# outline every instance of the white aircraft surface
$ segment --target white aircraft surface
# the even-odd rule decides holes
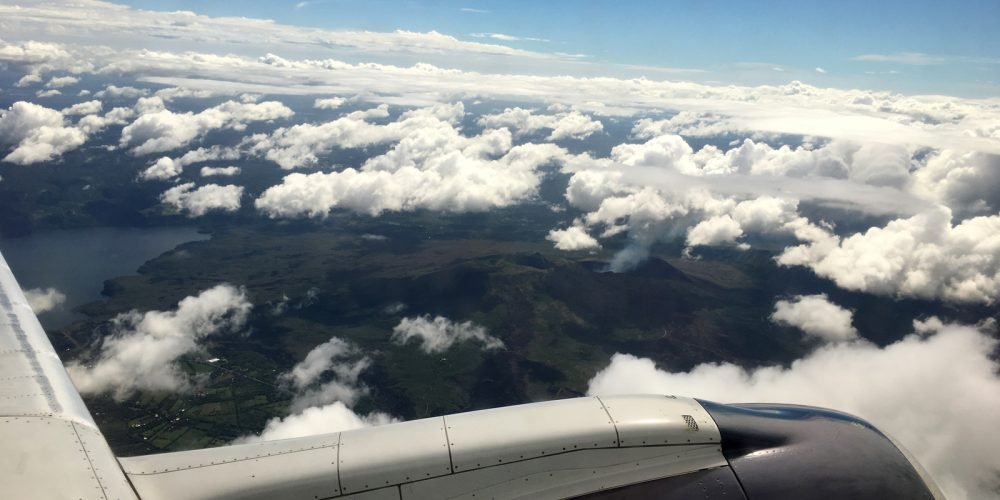
[[[882,433],[863,420],[835,411],[788,405],[725,405],[676,396],[652,395],[577,398],[463,413],[324,435],[135,457],[116,457],[96,425],[19,287],[4,258],[0,256],[0,495],[8,499],[305,499],[406,499],[593,498],[597,499],[662,498],[788,499],[793,498],[943,498],[921,468]]]

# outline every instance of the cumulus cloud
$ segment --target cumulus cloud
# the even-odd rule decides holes
[[[90,115],[98,113],[102,110],[102,103],[98,100],[92,100],[90,101],[82,102],[63,109],[62,112],[64,116],[81,115]]]
[[[33,74],[28,74],[19,79],[15,84],[16,87],[27,87],[36,83],[41,83],[42,79],[39,75]]]
[[[915,297],[973,303],[993,303],[1000,294],[1000,215],[974,217],[953,225],[951,211],[943,206],[911,217],[893,220],[883,227],[876,227],[842,238],[830,234],[818,236],[807,244],[786,248],[777,260],[780,264],[806,266],[820,276],[831,279],[842,288],[886,295]]]
[[[151,110],[141,115],[134,121],[123,129],[120,144],[124,147],[131,147],[131,153],[138,155],[167,151],[184,146],[212,130],[221,129],[243,130],[250,121],[267,121],[291,117],[295,112],[275,100],[261,103],[247,103],[228,101],[217,106],[206,109],[198,113],[188,112],[176,113],[166,109]]]
[[[78,78],[71,76],[64,76],[60,77],[53,77],[45,84],[45,88],[52,89],[57,89],[76,84],[80,81]]]
[[[389,424],[398,420],[380,411],[364,415],[359,415],[343,403],[338,401],[328,405],[307,408],[300,412],[283,418],[277,418],[269,420],[259,436],[250,436],[239,439],[236,443],[243,443],[283,439],[346,431],[365,427]]]
[[[998,342],[977,328],[933,320],[915,323],[916,333],[882,349],[865,341],[827,344],[789,366],[767,366],[748,370],[729,363],[700,365],[688,372],[671,373],[658,369],[652,360],[616,353],[609,366],[599,372],[589,383],[588,394],[660,393],[688,395],[725,403],[756,402],[790,403],[827,407],[859,415],[894,437],[915,454],[949,498],[993,498],[998,487],[1000,434],[980,431],[991,428],[1000,416],[1000,366],[990,357]]]
[[[237,442],[250,442],[279,439],[343,431],[374,425],[383,425],[397,420],[383,412],[375,412],[365,415],[356,414],[352,408],[360,396],[369,390],[358,381],[360,374],[372,364],[370,358],[361,354],[357,346],[333,336],[330,340],[314,348],[289,371],[279,376],[279,381],[296,392],[290,408],[290,415],[269,420],[259,436],[247,436],[240,438]]]
[[[596,249],[601,247],[598,241],[588,233],[585,228],[576,223],[565,229],[556,229],[549,231],[546,239],[554,243],[555,248],[568,251]]]
[[[615,257],[611,270],[626,270],[645,259],[649,245],[661,238],[671,238],[680,230],[685,230],[688,249],[702,245],[732,245],[742,249],[750,247],[744,238],[749,235],[793,235],[804,242],[825,239],[829,231],[822,221],[811,221],[797,213],[800,199],[881,215],[913,214],[932,205],[909,192],[911,155],[904,147],[832,141],[822,146],[775,147],[748,139],[725,151],[709,144],[696,152],[684,138],[670,131],[676,124],[668,121],[639,120],[632,133],[646,141],[616,145],[608,158],[592,158],[585,154],[563,159],[563,171],[571,174],[565,196],[570,205],[586,212],[578,226],[600,239],[626,232],[630,245]]]
[[[943,150],[931,155],[927,159],[913,175],[915,192],[949,207],[957,213],[970,215],[991,214],[1000,211],[1000,155],[950,150]]]
[[[704,220],[693,226],[688,230],[687,237],[687,246],[708,245],[718,245],[735,241],[738,238],[743,235],[743,231],[739,223],[734,220],[730,215],[726,214],[718,216],[714,216]]]
[[[110,393],[118,402],[126,399],[137,391],[186,391],[192,387],[192,380],[174,363],[181,357],[202,350],[200,342],[213,334],[242,329],[252,307],[243,290],[230,285],[222,284],[181,300],[174,311],[129,312],[118,316],[111,323],[113,333],[103,338],[94,360],[90,362],[78,360],[69,363],[66,368],[78,390],[85,394]]]
[[[199,174],[203,177],[216,176],[234,176],[241,173],[241,168],[236,166],[229,166],[225,167],[202,167]]]
[[[318,98],[314,100],[314,107],[320,109],[334,109],[338,108],[343,105],[346,101],[346,99],[338,97],[333,97],[331,98]]]
[[[479,118],[479,123],[483,126],[489,128],[507,127],[519,135],[535,133],[544,129],[551,130],[547,140],[576,139],[584,139],[595,133],[603,131],[603,124],[577,111],[552,115],[544,115],[534,114],[533,110],[514,107],[505,109],[501,114],[485,115]]]
[[[361,359],[365,362],[357,364],[360,368],[339,364],[342,358],[358,354],[357,348],[351,344],[337,337],[332,337],[330,340],[312,349],[303,360],[298,363],[288,372],[281,375],[279,379],[287,382],[295,388],[300,389],[308,387],[319,380],[320,376],[329,371],[334,371],[338,377],[351,384],[355,384],[360,372],[369,364],[366,357]],[[350,398],[352,403],[355,398]]]
[[[66,295],[54,288],[39,289],[35,289],[29,289],[24,291],[24,295],[28,303],[36,314],[40,314],[57,308],[66,302]]]
[[[800,329],[808,335],[830,342],[850,341],[858,338],[858,332],[853,326],[853,312],[832,303],[824,293],[817,295],[800,295],[787,300],[778,300],[775,304],[771,319],[776,323],[792,326]]]
[[[117,86],[112,84],[107,86],[102,90],[93,95],[98,98],[127,99],[133,99],[145,96],[149,94],[149,90],[130,86]]]
[[[179,210],[185,211],[189,217],[200,217],[211,211],[234,212],[240,208],[244,188],[240,186],[230,185],[223,186],[214,184],[210,184],[194,189],[195,184],[191,182],[177,185],[161,194],[160,201],[173,206]]]
[[[88,114],[79,119],[75,126],[89,136],[98,132],[111,125],[123,125],[134,115],[134,111],[130,108],[122,107],[116,107],[101,116],[96,111],[92,114]],[[84,103],[89,110],[93,105],[87,103]],[[75,106],[67,109],[72,111]]]
[[[234,160],[240,158],[240,152],[235,148],[215,146],[204,147],[189,151],[180,157],[174,158],[165,156],[158,159],[140,173],[139,178],[143,180],[165,180],[181,175],[184,167],[196,163],[217,160]],[[228,174],[213,173],[209,175],[226,175]]]
[[[486,329],[469,321],[459,323],[438,315],[432,319],[427,315],[423,316],[403,318],[393,331],[392,340],[399,344],[405,344],[412,339],[417,339],[422,350],[428,354],[444,352],[457,342],[476,341],[482,344],[482,349],[487,350],[504,348],[504,342],[488,334]]]
[[[271,217],[324,217],[336,207],[374,216],[386,211],[408,211],[426,209],[458,212],[481,211],[506,206],[532,197],[537,191],[541,176],[539,168],[564,156],[565,150],[550,144],[527,144],[513,147],[510,133],[503,129],[485,131],[476,137],[465,137],[452,125],[463,113],[462,103],[420,109],[404,113],[397,121],[384,125],[372,125],[360,119],[346,117],[321,126],[301,125],[276,132],[272,138],[262,139],[255,148],[264,148],[270,158],[296,165],[315,159],[317,148],[327,149],[335,144],[350,146],[393,140],[398,141],[387,153],[367,159],[361,169],[348,168],[330,173],[294,174],[286,176],[281,184],[267,189],[255,202],[257,208]],[[317,132],[324,139],[301,140],[302,136],[314,137]]]
[[[398,120],[386,125],[371,124],[368,120],[389,117],[388,105],[381,105],[371,109],[352,112],[335,120],[320,124],[299,124],[286,128],[280,128],[268,136],[261,135],[251,138],[251,151],[262,155],[267,159],[275,162],[285,169],[314,165],[318,160],[318,156],[329,152],[336,148],[355,148],[397,141],[424,128],[439,130],[458,121],[464,113],[464,107],[460,102],[453,105],[440,105],[406,112]]]
[[[216,96],[218,94],[210,90],[198,89],[193,89],[182,87],[169,87],[171,88],[162,89],[155,92],[154,96],[159,98],[164,102],[169,102],[178,98],[208,98]]]
[[[0,116],[0,146],[13,146],[13,150],[4,157],[4,161],[24,165],[51,160],[65,152],[77,148],[86,141],[86,133],[68,124],[61,112],[28,102],[17,101]]]

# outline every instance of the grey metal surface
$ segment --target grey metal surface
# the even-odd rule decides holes
[[[530,404],[464,413],[445,417],[453,465],[456,472],[582,449],[618,447],[614,424],[598,398],[590,397],[553,401],[542,404]]]
[[[632,500],[636,499],[653,500],[692,499],[747,500],[735,475],[730,467],[722,466],[663,478],[583,495],[575,498],[590,500]]]
[[[119,459],[135,487],[144,500],[172,499],[259,498],[313,499],[369,493],[374,498],[396,498],[401,493],[404,499],[461,498],[559,498],[724,465],[715,425],[694,399],[651,396],[608,397],[610,409],[596,397],[561,400],[466,413],[319,436],[185,452]],[[628,447],[619,447],[615,420],[636,442]],[[698,425],[698,431],[690,428],[683,415],[693,416]]]
[[[452,470],[443,418],[437,417],[370,428],[341,432],[339,467],[341,486],[344,493],[351,493],[449,474]]]
[[[143,500],[176,499],[181,498],[190,500],[235,498],[244,499],[298,498],[307,499],[335,497],[341,493],[337,470],[339,433],[309,437],[229,446],[207,449],[118,459]]]
[[[0,481],[4,498],[33,499],[63,498],[136,499],[135,495],[106,442],[91,417],[5,261],[0,254],[0,441],[3,451],[0,455]]]
[[[599,398],[609,414],[613,419],[621,446],[671,445],[678,444],[715,444],[720,442],[719,430],[712,418],[696,400],[690,398],[661,395],[640,395],[638,396],[605,396]]]
[[[717,445],[701,445],[590,449],[563,453],[473,470],[430,480],[401,485],[403,500],[462,499],[559,499],[709,468],[725,466],[726,462]]]

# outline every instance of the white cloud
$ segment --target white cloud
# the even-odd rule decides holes
[[[84,132],[67,124],[63,116],[59,111],[23,101],[17,101],[0,116],[0,146],[14,146],[13,150],[4,157],[4,161],[24,165],[51,160],[65,152],[74,149],[84,143],[86,136]]]
[[[933,65],[942,64],[948,61],[944,57],[915,52],[905,52],[907,53],[885,54],[865,54],[854,57],[854,60],[870,62],[881,62],[920,66],[925,65]]]
[[[80,79],[72,76],[64,76],[60,77],[53,77],[45,84],[45,88],[52,89],[57,89],[72,85],[79,83]]]
[[[570,205],[586,212],[579,227],[602,239],[626,232],[630,243],[613,261],[612,270],[627,270],[647,257],[649,245],[662,238],[673,238],[679,230],[686,230],[688,248],[700,245],[732,245],[747,249],[746,235],[793,235],[803,241],[827,240],[830,231],[821,222],[814,222],[798,215],[799,200],[880,215],[911,215],[934,205],[909,192],[914,184],[909,172],[911,153],[899,146],[832,141],[818,148],[807,144],[796,148],[771,146],[748,139],[726,152],[709,145],[696,152],[683,138],[668,131],[679,124],[672,119],[663,121],[639,120],[633,133],[647,141],[616,145],[607,159],[594,159],[585,154],[563,158],[563,172],[572,173],[565,195]],[[691,123],[688,116],[681,121]]]
[[[42,79],[39,75],[33,74],[28,74],[19,79],[15,84],[15,86],[20,88],[29,86],[36,83],[41,83]]]
[[[300,412],[283,418],[270,419],[259,436],[251,436],[238,439],[236,443],[243,443],[293,438],[351,430],[366,427],[392,423],[397,420],[385,413],[377,412],[365,415],[359,415],[343,403],[338,401],[328,405],[307,408]]]
[[[540,181],[539,167],[562,157],[565,151],[552,144],[511,146],[511,136],[507,130],[488,130],[476,137],[465,137],[451,124],[464,114],[461,103],[419,109],[405,113],[397,121],[384,125],[372,125],[361,119],[348,116],[319,126],[298,125],[289,129],[280,129],[269,138],[260,138],[254,148],[287,167],[314,162],[317,154],[334,146],[351,147],[396,140],[396,144],[385,154],[369,158],[360,169],[348,168],[330,173],[292,174],[285,177],[282,183],[266,190],[255,202],[257,208],[271,217],[323,217],[337,207],[375,216],[385,211],[408,211],[426,209],[458,212],[481,211],[510,205],[535,195]]]
[[[200,217],[211,211],[234,212],[240,208],[244,188],[240,186],[230,185],[223,186],[214,184],[210,184],[194,189],[195,184],[191,182],[177,185],[161,194],[160,201],[173,206],[180,210],[185,211],[189,217]]]
[[[24,290],[25,297],[28,303],[36,314],[39,314],[56,309],[66,301],[66,296],[61,292],[54,288],[48,288],[44,289],[32,289]]]
[[[199,98],[201,99],[213,97],[217,95],[215,92],[209,90],[197,89],[192,89],[181,87],[172,87],[170,88],[162,89],[155,92],[154,96],[159,98],[164,102],[169,102],[178,98]]]
[[[597,240],[587,233],[586,229],[577,223],[565,229],[556,229],[549,231],[546,239],[554,243],[555,248],[568,251],[598,249],[601,246]]]
[[[214,176],[234,176],[241,173],[241,168],[236,166],[229,166],[225,167],[202,167],[199,174],[203,177]]]
[[[815,70],[818,73],[824,74],[828,72],[823,68],[821,67],[816,67]]]
[[[729,214],[719,216],[714,216],[706,219],[693,226],[688,230],[686,243],[688,246],[707,245],[719,245],[725,243],[731,243],[744,234],[740,225]]]
[[[314,103],[314,107],[320,109],[334,109],[338,108],[346,102],[346,99],[339,97],[332,97],[330,98],[319,98],[315,99]]]
[[[487,350],[504,348],[504,342],[488,334],[485,328],[468,321],[459,323],[438,315],[432,319],[428,316],[404,317],[393,331],[392,340],[399,344],[405,344],[412,339],[418,339],[422,350],[427,354],[444,352],[456,343],[474,340],[482,344],[482,349]]]
[[[382,105],[371,109],[352,112],[335,120],[317,125],[305,123],[278,129],[268,136],[255,136],[250,139],[251,151],[257,152],[286,169],[314,165],[318,160],[318,156],[329,152],[335,148],[354,148],[396,141],[408,134],[415,134],[422,128],[442,129],[459,120],[464,113],[464,106],[460,103],[453,105],[442,105],[406,112],[398,120],[386,125],[377,125],[367,122],[373,118],[385,118],[389,116],[388,106]]]
[[[35,95],[39,98],[44,98],[56,96],[63,94],[61,91],[54,89],[49,90],[42,90],[36,91]]]
[[[548,129],[552,131],[546,139],[550,140],[575,139],[584,139],[595,133],[603,130],[603,124],[577,111],[552,115],[542,115],[534,114],[532,110],[514,107],[516,108],[506,108],[502,113],[482,116],[478,120],[481,125],[488,128],[506,127],[519,135],[535,133],[543,129]]]
[[[261,103],[241,103],[233,101],[228,101],[217,106],[195,113],[190,112],[176,113],[166,109],[161,109],[144,113],[123,129],[120,144],[124,147],[132,146],[132,153],[138,155],[172,150],[186,145],[212,130],[221,129],[243,130],[248,122],[272,120],[291,117],[295,112],[278,102],[272,101]]]
[[[329,95],[378,95],[385,102],[420,106],[467,96],[563,104],[583,112],[605,115],[631,115],[651,111],[671,110],[718,114],[728,128],[758,132],[800,134],[868,142],[990,152],[1000,152],[1000,141],[967,133],[981,124],[997,122],[999,111],[978,101],[942,96],[907,96],[882,92],[817,88],[796,81],[786,85],[750,87],[702,85],[688,82],[530,75],[531,71],[559,75],[585,67],[577,61],[553,65],[552,55],[521,51],[497,45],[471,44],[474,48],[492,51],[526,74],[500,74],[444,69],[423,63],[405,67],[374,63],[349,64],[333,59],[288,60],[270,54],[259,59],[230,55],[126,49],[110,51],[105,47],[76,44],[57,47],[73,56],[63,62],[86,61],[98,72],[140,75],[146,82],[182,86],[189,89],[228,93],[246,92]],[[451,45],[440,34],[428,36],[442,43],[439,50],[418,35],[403,33],[373,33],[366,48],[377,52],[386,40],[420,43],[423,50],[434,51],[450,64],[457,55],[474,53]],[[199,29],[214,23],[261,24],[255,20],[218,19],[183,16],[183,27],[195,22]],[[207,51],[253,53],[246,45],[233,52],[207,42],[221,37],[221,30],[205,33]],[[136,16],[135,29],[143,34],[148,12],[119,11],[112,17]],[[53,24],[63,23],[75,14],[37,11],[32,23],[51,15]],[[264,39],[260,32],[273,29],[284,32],[288,26],[255,25],[255,39]],[[26,10],[0,8],[0,14],[22,18]],[[321,47],[312,33],[308,43],[298,39],[296,47]],[[155,19],[159,31],[172,29],[162,18]],[[247,36],[233,36],[225,40],[248,40]],[[284,37],[267,39],[274,46]],[[258,54],[274,48],[259,47]],[[189,38],[191,28],[182,34]]]
[[[283,374],[279,379],[286,381],[297,389],[303,389],[318,381],[321,375],[331,370],[336,371],[337,375],[352,383],[356,383],[359,370],[338,364],[341,358],[357,354],[357,348],[351,344],[337,337],[332,337],[330,340],[312,349],[303,360],[298,363],[288,372]]]
[[[91,135],[96,133],[111,125],[124,125],[134,114],[133,109],[122,107],[116,107],[109,111],[103,116],[96,114],[89,114],[80,118],[76,125],[81,130],[87,135]]]
[[[656,393],[689,395],[725,403],[762,402],[801,404],[833,408],[860,416],[896,438],[918,458],[949,498],[993,498],[998,487],[1000,434],[987,432],[1000,417],[1000,366],[990,358],[998,342],[972,327],[931,321],[914,323],[918,333],[883,348],[864,342],[827,344],[787,367],[771,366],[748,370],[729,363],[700,365],[688,372],[669,373],[658,369],[651,360],[617,353],[609,365],[590,381],[588,394]]]
[[[184,167],[196,163],[215,160],[234,160],[240,158],[240,153],[237,149],[217,146],[204,147],[189,151],[178,158],[162,157],[154,162],[141,173],[139,177],[144,180],[166,180],[180,175]],[[237,167],[226,167],[219,169],[213,169],[207,166],[209,175],[234,175],[239,171],[226,170]],[[201,176],[206,176],[204,168]]]
[[[469,36],[476,38],[489,38],[507,42],[516,41],[546,42],[550,42],[550,40],[542,38],[517,36],[500,33],[470,33]]]
[[[327,30],[286,25],[267,20],[235,16],[211,17],[184,11],[171,12],[135,9],[122,5],[103,2],[90,1],[75,3],[46,4],[42,3],[0,6],[0,18],[10,21],[4,36],[24,39],[42,32],[52,39],[72,40],[102,32],[106,44],[120,47],[168,46],[185,47],[172,38],[197,39],[199,44],[217,47],[222,53],[244,51],[248,48],[272,47],[287,51],[300,51],[312,49],[314,53],[330,52],[396,55],[434,55],[446,52],[472,56],[551,58],[545,54],[511,48],[501,45],[464,41],[435,31],[419,32],[400,30],[384,33],[367,31]],[[16,46],[9,50],[11,57],[17,57],[27,62],[41,61],[42,46],[24,50]],[[8,54],[0,50],[0,58]]]
[[[806,266],[819,275],[833,280],[841,288],[878,294],[975,303],[993,303],[1000,295],[1000,215],[975,217],[952,226],[952,212],[943,206],[911,217],[893,220],[883,227],[876,227],[842,238],[831,235],[819,235],[807,244],[787,248],[778,258],[779,264]]]
[[[80,115],[89,115],[99,113],[102,109],[102,103],[98,100],[92,100],[90,101],[82,102],[63,109],[61,113],[65,116]]]
[[[913,174],[914,190],[918,194],[950,207],[958,214],[993,214],[1000,211],[1000,156],[973,152],[962,152],[951,150],[944,150],[929,156],[924,164]]]
[[[102,90],[93,95],[98,98],[127,99],[132,99],[148,95],[150,90],[127,86],[118,86],[111,84],[113,85],[108,85]]]
[[[852,326],[853,312],[830,302],[825,294],[818,295],[800,295],[788,300],[778,300],[775,304],[771,319],[776,323],[788,325],[798,328],[808,335],[830,342],[850,341],[858,338],[858,331]]]
[[[283,418],[274,418],[268,421],[260,435],[240,438],[237,442],[250,442],[279,439],[343,431],[374,425],[381,425],[394,422],[395,418],[381,412],[359,415],[351,409],[360,397],[369,390],[358,381],[362,372],[370,366],[372,360],[360,354],[358,347],[334,336],[330,340],[314,348],[288,372],[280,374],[279,381],[297,391],[290,407],[291,414]]]
[[[192,381],[174,364],[178,358],[201,350],[200,342],[210,335],[226,331],[235,331],[243,328],[252,306],[242,290],[229,285],[219,285],[181,300],[174,311],[150,311],[143,313],[135,311],[119,315],[112,321],[113,333],[102,340],[96,360],[89,364],[78,360],[67,363],[67,369],[78,390],[83,394],[109,393],[118,401],[124,400],[137,391],[185,391],[191,389]]]

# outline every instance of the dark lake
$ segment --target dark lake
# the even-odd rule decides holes
[[[133,273],[145,262],[185,242],[208,239],[208,235],[200,233],[193,227],[130,228],[101,227],[82,229],[45,231],[18,238],[0,239],[0,250],[24,290],[54,288],[66,296],[66,302],[50,311],[39,314],[39,320],[47,330],[58,329],[71,323],[81,316],[71,310],[76,306],[100,299],[104,280]]]

